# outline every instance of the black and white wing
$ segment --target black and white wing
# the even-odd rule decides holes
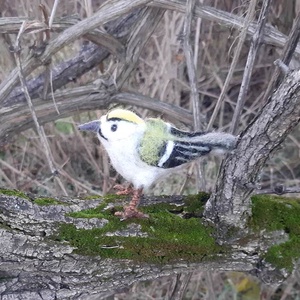
[[[171,168],[179,166],[182,164],[187,163],[211,152],[212,151],[222,154],[229,151],[233,150],[236,144],[236,137],[230,134],[221,132],[193,132],[193,133],[182,131],[170,126],[169,132],[173,138],[165,143],[164,148],[160,150],[161,156],[159,161],[157,165],[163,168]]]
[[[234,149],[236,142],[236,137],[230,134],[221,132],[188,132],[182,131],[158,119],[148,119],[146,124],[148,126],[139,147],[140,158],[149,165],[150,165],[162,168],[173,168],[189,162],[209,153],[213,151],[220,153],[228,152]]]
[[[189,139],[196,136],[202,135],[204,133],[192,133],[181,131],[173,127],[172,126],[170,132],[174,137],[178,137],[176,139],[167,141],[165,144],[163,151],[161,151],[161,157],[158,163],[158,166],[164,168],[171,168],[176,167],[194,160],[199,157],[207,154],[211,151],[211,147],[202,143],[203,142],[197,142],[185,141],[184,142],[185,138]]]

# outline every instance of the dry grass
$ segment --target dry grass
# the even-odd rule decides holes
[[[184,16],[180,13],[167,11],[158,27],[149,41],[136,68],[123,90],[137,91],[141,93],[187,109],[191,110],[190,91],[182,45],[182,35]],[[105,112],[97,111],[58,121],[54,124],[46,124],[45,129],[47,134],[56,168],[62,170],[60,178],[69,196],[92,192],[101,194],[111,191],[114,184],[122,180],[109,166],[108,158],[95,140],[91,141],[91,136],[83,136],[77,132],[75,124],[98,117]],[[202,112],[205,117],[203,126],[208,123],[228,72],[239,32],[205,20],[198,21],[194,20],[192,34],[193,44],[197,45],[195,59],[198,71],[198,83]],[[16,137],[14,143],[8,145],[0,153],[0,175],[1,185],[36,193],[55,194],[62,194],[62,190],[55,182],[48,167],[39,138],[32,129]],[[271,186],[276,184],[299,185],[299,149],[300,143],[299,130],[291,134],[280,151],[270,158],[268,166],[260,173],[261,186]],[[261,100],[272,71],[272,63],[278,56],[273,46],[263,45],[259,52],[239,129],[245,128],[262,106]],[[246,42],[242,50],[241,55],[221,108],[213,126],[219,130],[228,130],[239,90],[250,43]],[[192,165],[157,186],[153,193],[190,193],[195,191],[195,169]],[[2,16],[25,16],[38,19],[42,18],[38,5],[39,1],[22,1],[20,6],[3,1]],[[56,16],[76,14],[83,18],[95,11],[101,2],[97,3],[89,1],[77,2],[60,1]],[[212,190],[217,175],[219,162],[217,158],[204,159],[206,191]],[[224,4],[216,2],[217,8],[233,12],[238,15],[245,15],[248,4],[242,1],[229,1]],[[55,56],[53,64],[67,59],[79,50],[80,40],[70,46],[66,47]],[[69,85],[83,85],[93,81],[102,73],[96,68]],[[14,65],[13,59],[5,59],[1,56],[0,78],[9,73]],[[26,34],[22,39],[23,55],[27,54],[28,48],[37,37],[37,34]],[[118,64],[113,58],[105,63],[104,72],[112,75]],[[143,116],[155,116],[150,111],[133,108]],[[177,121],[161,115],[167,120],[182,128],[185,127]],[[41,1],[51,13],[52,1]],[[9,57],[8,47],[2,45],[4,53]],[[274,6],[271,10],[275,13],[281,7]],[[12,44],[16,36],[9,35]],[[276,19],[272,14],[272,19]]]
[[[68,195],[78,195],[94,193],[101,194],[111,192],[114,184],[123,181],[110,167],[108,158],[96,139],[83,135],[77,131],[75,124],[99,117],[104,111],[95,111],[60,120],[45,126],[45,130],[55,165],[61,172],[60,178]],[[192,106],[190,99],[190,89],[182,47],[182,32],[184,16],[177,12],[168,11],[146,46],[137,67],[123,89],[138,92],[190,110]],[[205,124],[209,122],[232,61],[233,53],[239,33],[234,29],[229,29],[207,20],[194,20],[192,36],[195,47],[198,76],[198,84],[202,113],[206,117]],[[0,186],[19,189],[29,192],[47,195],[58,195],[63,193],[50,173],[39,137],[33,129],[16,136],[13,142],[0,149]],[[288,138],[279,150],[269,160],[268,164],[260,174],[259,184],[266,187],[282,184],[289,186],[300,186],[300,136],[298,127]],[[262,98],[273,70],[272,65],[278,54],[274,46],[262,45],[257,58],[240,126],[240,130],[246,127],[263,105]],[[211,273],[199,271],[192,274],[183,299],[239,299],[235,288],[228,280],[229,274]],[[246,41],[220,111],[214,123],[214,127],[224,131],[228,130],[237,99],[250,42]],[[176,277],[135,284],[129,292],[115,295],[114,299],[168,299],[176,284]],[[188,193],[195,192],[195,169],[192,165],[176,175],[157,185],[153,192],[157,194]],[[51,12],[53,1],[48,0],[16,1],[1,1],[0,10],[3,16],[23,16],[40,19],[41,13],[37,5],[41,2]],[[66,15],[77,14],[82,18],[91,15],[103,1],[71,1],[61,0],[55,17]],[[8,49],[8,43],[14,44],[16,35],[2,35],[0,46],[0,82],[16,65]],[[245,15],[247,7],[247,0],[219,1],[215,0],[203,3],[240,15]],[[219,162],[216,158],[204,159],[206,190],[212,190],[217,175]],[[286,32],[286,22],[280,27],[278,16],[287,15],[282,0],[272,5],[270,21]],[[266,287],[261,288],[261,299],[300,299],[300,294],[293,295],[288,282],[285,291],[291,291],[279,297],[271,296],[274,291]],[[80,40],[58,52],[52,64],[65,60],[78,50],[82,41]],[[97,68],[68,85],[84,85],[95,80],[102,72]],[[37,34],[27,34],[22,39],[24,57],[28,54],[28,48],[37,37]],[[119,66],[114,58],[104,64],[104,72],[113,75],[113,70]],[[143,117],[155,115],[151,112],[135,108]],[[162,115],[167,120],[182,128],[183,124]]]

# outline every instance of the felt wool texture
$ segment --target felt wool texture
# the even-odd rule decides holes
[[[132,198],[128,206],[124,206],[123,211],[119,212],[115,212],[115,215],[123,219],[134,218],[146,218],[150,217],[137,209],[143,190],[148,189],[157,181],[171,172],[176,168],[197,158],[215,151],[222,152],[228,152],[235,148],[236,141],[236,137],[226,133],[185,132],[178,129],[160,119],[146,119],[145,121],[129,110],[120,109],[116,109],[109,112],[98,120],[87,123],[79,126],[79,130],[84,130],[96,132],[99,139],[109,155],[112,164],[118,173],[133,185],[120,191],[121,194],[131,194]]]
[[[177,167],[196,159],[201,156],[214,152],[218,154],[230,151],[234,149],[237,138],[230,134],[219,132],[186,132],[178,129],[158,118],[151,118],[144,120],[131,111],[123,109],[115,109],[100,118],[100,120],[90,122],[79,126],[79,130],[87,130],[97,132],[98,137],[108,154],[112,164],[116,171],[120,174],[137,189],[148,189],[154,183],[171,172]]]
[[[148,164],[153,166],[157,166],[162,155],[161,151],[168,140],[173,140],[173,136],[168,132],[168,128],[167,124],[160,119],[147,119],[146,122],[146,129],[142,138],[139,149],[139,153],[143,161]]]

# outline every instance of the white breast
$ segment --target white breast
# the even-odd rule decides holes
[[[129,182],[133,184],[135,188],[142,188],[147,189],[160,177],[167,173],[166,169],[150,166],[140,160],[138,150],[140,137],[141,136],[135,133],[133,136],[127,136],[126,138],[111,142],[110,143],[102,139],[101,141],[107,152],[110,158],[112,164],[116,171],[122,176]]]

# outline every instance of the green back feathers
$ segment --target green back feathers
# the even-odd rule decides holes
[[[161,157],[161,152],[165,145],[168,140],[172,139],[171,135],[168,131],[168,127],[166,125],[162,120],[158,119],[146,119],[146,130],[141,142],[139,151],[141,159],[146,163],[150,165],[157,165]]]

